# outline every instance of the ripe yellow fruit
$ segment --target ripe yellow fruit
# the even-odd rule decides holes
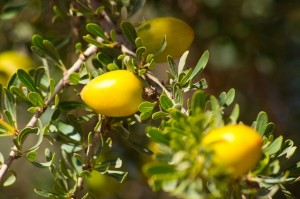
[[[142,44],[147,48],[147,54],[155,54],[160,48],[165,36],[166,36],[167,45],[163,52],[159,53],[155,57],[156,62],[167,62],[167,56],[171,55],[174,59],[180,57],[190,46],[194,38],[194,32],[192,28],[187,24],[183,21],[175,18],[169,17],[163,17],[161,18],[155,18],[147,21],[137,28],[137,36],[141,38]]]
[[[235,177],[240,177],[248,172],[257,164],[261,157],[262,153],[262,138],[255,130],[250,127],[243,125],[229,125],[219,128],[215,129],[205,135],[202,141],[203,145],[207,147],[212,150],[214,154],[213,161],[220,166],[224,166],[232,171],[232,175]]]
[[[0,53],[0,83],[4,85],[5,85],[11,76],[19,69],[21,69],[28,70],[34,66],[33,60],[29,57],[19,52],[15,51],[7,51]]]
[[[143,100],[142,96],[143,92],[143,85],[141,80],[135,75],[129,71],[125,70],[115,70],[103,74],[90,81],[87,85],[85,85],[81,92],[81,96],[82,100],[96,112],[103,115],[113,117],[119,117],[128,116],[133,114],[138,111],[138,106]]]

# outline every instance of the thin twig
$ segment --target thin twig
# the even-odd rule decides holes
[[[73,65],[73,66],[64,73],[63,77],[56,86],[53,94],[45,103],[45,107],[38,110],[37,110],[26,126],[27,127],[31,127],[35,126],[38,120],[42,115],[50,104],[52,103],[55,98],[63,89],[68,82],[69,76],[74,72],[79,70],[82,64],[86,59],[88,57],[92,54],[97,51],[97,47],[93,45],[91,45],[81,54],[80,55],[78,59]],[[0,169],[0,183],[2,180],[4,175],[7,171],[13,162],[13,161],[19,157],[18,152],[17,146],[13,146],[8,158],[7,159]],[[101,42],[100,39],[99,42]]]
[[[90,170],[91,165],[91,160],[95,154],[95,150],[97,145],[98,145],[101,131],[102,127],[102,123],[101,123],[98,128],[94,133],[93,136],[92,141],[87,148],[87,149],[84,161],[83,170]],[[82,191],[83,187],[84,180],[83,177],[79,176],[77,180],[76,189],[74,192],[74,197],[75,197]],[[99,119],[101,120],[103,119],[101,118]],[[100,118],[101,116],[101,115],[99,116]],[[102,122],[104,121],[100,121]]]

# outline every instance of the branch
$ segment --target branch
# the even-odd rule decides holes
[[[45,101],[45,107],[38,110],[37,110],[31,119],[26,126],[27,127],[31,127],[35,126],[38,120],[42,115],[50,104],[52,103],[56,96],[57,95],[63,90],[65,86],[68,82],[69,76],[74,72],[79,70],[82,64],[86,59],[88,57],[94,53],[98,48],[96,46],[92,45],[91,45],[79,56],[78,60],[74,63],[72,67],[67,70],[64,74],[62,78],[56,86],[53,94],[49,99]],[[11,151],[8,158],[7,159],[0,169],[0,183],[2,180],[4,175],[7,171],[13,162],[13,161],[19,157],[18,150],[16,146],[14,146]],[[100,43],[103,40],[99,40]]]
[[[88,145],[85,157],[84,164],[82,169],[85,170],[90,170],[91,164],[91,160],[95,154],[95,150],[99,142],[100,135],[102,130],[103,120],[101,117],[101,115],[99,115],[99,119],[102,120],[101,123],[98,128],[94,133],[92,140],[92,142]],[[76,197],[80,192],[83,188],[84,181],[83,177],[79,176],[77,180],[76,186],[76,190],[74,192],[74,197]]]

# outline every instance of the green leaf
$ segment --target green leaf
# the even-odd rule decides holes
[[[159,54],[163,52],[165,49],[167,45],[167,40],[166,35],[165,35],[160,47],[159,48],[155,53],[154,56]]]
[[[195,111],[200,108],[202,110],[200,111],[205,111],[205,109],[208,97],[206,93],[205,94],[202,90],[199,90],[195,91],[192,97],[192,110]]]
[[[47,54],[49,54],[53,60],[59,63],[60,63],[61,58],[60,57],[59,53],[58,52],[54,46],[51,42],[47,40],[43,40],[42,42]]]
[[[270,155],[270,156],[280,151],[282,144],[283,138],[284,137],[280,136],[272,142],[264,151]]]
[[[275,127],[274,123],[271,122],[267,124],[264,134],[266,136],[270,135],[272,132],[273,134],[273,132],[275,128]]]
[[[173,89],[174,99],[177,104],[183,104],[183,91],[179,83],[175,83],[173,86]]]
[[[45,67],[39,67],[35,69],[34,74],[34,82],[37,87],[41,87],[44,86],[46,90],[47,89],[49,85],[48,78],[46,75],[46,72]]]
[[[27,98],[24,94],[24,93],[20,91],[20,89],[16,86],[11,86],[10,89],[11,93],[12,93],[18,97],[19,97],[24,100],[27,100]]]
[[[170,140],[169,136],[165,135],[162,131],[154,127],[148,127],[147,130],[147,136],[148,136],[155,142],[161,143],[167,145],[169,144]]]
[[[138,76],[142,76],[146,74],[147,70],[148,69],[140,69],[138,72]]]
[[[112,41],[116,41],[117,39],[117,34],[115,30],[113,28],[110,32],[110,36],[112,40]]]
[[[191,68],[183,72],[179,75],[179,80],[178,80],[181,86],[182,87],[186,87],[187,85],[188,82],[189,84],[191,74],[192,74],[192,70]]]
[[[61,109],[62,110],[72,110],[78,108],[83,108],[87,106],[83,103],[79,101],[60,101],[57,106],[57,108]]]
[[[37,156],[37,151],[35,150],[31,150],[33,151],[29,151],[26,156],[27,160],[31,161],[29,162],[34,162],[36,160]]]
[[[34,46],[40,49],[44,50],[43,39],[44,38],[39,35],[33,35],[32,40],[32,42],[33,46]]]
[[[154,102],[152,103],[148,101],[145,101],[141,103],[138,108],[138,111],[143,112],[152,112],[154,108],[156,105],[156,103]]]
[[[60,133],[61,138],[64,139],[70,143],[77,144],[79,144],[79,142],[81,139],[81,135],[76,130],[74,126],[60,121],[57,126],[58,129]]]
[[[268,117],[266,113],[262,111],[258,114],[256,121],[255,129],[258,133],[259,131],[259,134],[263,136],[265,133],[266,128],[268,121]]]
[[[118,182],[122,183],[124,181],[128,174],[128,172],[119,171],[109,170],[105,173],[105,174],[112,177],[118,181]]]
[[[209,57],[209,52],[207,51],[205,51],[199,60],[194,69],[190,77],[190,81],[191,80],[201,72],[205,67],[208,61]]]
[[[90,23],[86,25],[86,28],[88,32],[97,37],[100,37],[106,41],[108,41],[108,40],[103,29],[98,25],[94,23]]]
[[[28,100],[35,106],[42,107],[44,105],[44,101],[40,95],[41,94],[39,94],[36,92],[30,92],[28,95]]]
[[[97,47],[101,47],[100,48],[104,47],[104,45],[100,43],[92,37],[89,35],[85,35],[87,36],[83,36],[83,39],[87,42]]]
[[[153,154],[152,153],[149,149],[141,145],[141,144],[129,139],[127,140],[126,141],[126,142],[131,148],[135,150],[139,153],[149,155]]]
[[[101,6],[97,8],[95,12],[96,15],[98,15],[102,13],[105,9],[105,6]]]
[[[183,70],[185,66],[187,57],[189,53],[189,51],[185,51],[184,53],[180,58],[178,66],[178,74],[182,73]]]
[[[36,162],[32,162],[33,165],[39,168],[49,168],[54,162],[56,156],[54,153],[51,157],[51,159],[49,161],[41,163]]]
[[[139,47],[136,51],[136,56],[138,60],[142,60],[143,56],[145,55],[146,49],[146,48],[142,46],[143,47]]]
[[[151,59],[147,64],[148,68],[150,69],[154,69],[156,66],[155,60],[153,59]],[[149,56],[148,54],[147,59]],[[151,53],[151,55],[152,55],[152,54]]]
[[[134,1],[133,4],[132,8],[129,10],[129,16],[127,17],[130,17],[134,15],[136,13],[143,8],[146,2],[146,0],[140,0],[138,1]],[[130,0],[130,4],[132,4],[131,2]]]
[[[159,102],[160,100],[160,104],[163,109],[167,111],[168,109],[173,107],[174,104],[173,103],[171,99],[164,94],[163,93],[160,97]]]
[[[239,106],[237,103],[234,107],[232,112],[230,116],[229,117],[231,121],[231,123],[235,124],[236,123],[239,116]]]
[[[155,163],[150,163],[146,165],[144,170],[147,176],[159,175],[160,174],[165,175],[172,174],[176,171],[174,167],[166,163],[154,162]]]
[[[39,35],[34,35],[32,38],[32,43],[33,45],[31,49],[40,56],[44,58],[47,58],[55,62],[59,65],[62,65],[61,59],[59,54],[55,47],[54,46],[50,41],[44,39]]]
[[[113,60],[110,56],[106,55],[108,54],[102,53],[101,52],[97,54],[97,59],[103,66],[108,67],[106,66],[113,62]]]
[[[232,89],[230,89],[226,95],[225,105],[228,106],[232,103],[235,97],[235,91],[232,87]]]
[[[118,64],[117,66],[115,63],[111,63],[107,65],[107,69],[111,71],[118,70],[119,70]]]
[[[135,40],[135,45],[138,49],[139,48],[143,46],[142,39],[139,37],[138,36]]]
[[[54,79],[52,78],[50,78],[49,82],[50,86],[50,90],[49,95],[52,96],[53,95],[55,90],[55,86],[56,84]]]
[[[77,160],[82,164],[84,163],[84,160],[81,155],[77,153],[73,153],[73,157]]]
[[[35,193],[43,197],[49,198],[53,197],[56,198],[59,196],[57,195],[56,195],[53,193],[43,190],[35,188],[34,191]]]
[[[5,88],[4,89],[5,93],[4,98],[4,103],[6,110],[5,112],[4,110],[5,115],[6,115],[8,120],[11,125],[15,126],[14,123],[16,120],[16,101],[15,97],[10,91]]]
[[[157,111],[159,112],[155,112],[152,116],[152,119],[155,119],[153,120],[162,118],[166,117],[170,116],[168,115],[170,114],[162,111]]]
[[[294,146],[293,147],[294,143],[292,140],[289,139],[285,141],[282,147],[283,149],[283,151],[277,156],[279,157],[286,154],[286,158],[288,159],[291,158],[291,157],[295,152],[297,148],[298,147]]]
[[[23,129],[19,132],[17,139],[18,142],[20,146],[24,143],[25,138],[30,134],[37,134],[39,133],[39,129],[36,127],[27,127]]]
[[[145,120],[151,117],[152,113],[152,111],[148,111],[150,112],[142,112],[140,115],[141,120]]]
[[[175,62],[171,56],[169,54],[167,57],[167,61],[170,69],[171,74],[176,80],[178,76],[178,74],[177,67]]]
[[[10,186],[15,183],[16,179],[16,173],[12,170],[8,170],[10,174],[10,175],[5,181],[3,184],[4,187]]]
[[[16,120],[12,115],[12,113],[6,110],[5,109],[4,114],[8,122],[11,126],[15,126],[15,120]]]
[[[30,75],[25,71],[23,69],[19,69],[17,72],[18,77],[21,82],[30,90],[28,91],[38,92],[36,88],[36,86]]]
[[[121,29],[123,33],[123,34],[128,41],[134,46],[135,46],[135,41],[137,37],[137,35],[136,31],[134,27],[130,22],[124,21],[121,24]]]
[[[74,72],[69,75],[69,80],[72,85],[78,85],[80,81],[80,77],[79,73]]]
[[[132,72],[136,71],[135,70],[135,61],[129,56],[125,56],[123,60],[123,62],[128,70]]]

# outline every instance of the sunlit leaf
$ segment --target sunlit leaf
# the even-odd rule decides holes
[[[147,128],[147,136],[149,136],[154,142],[163,143],[161,144],[166,144],[166,145],[168,144],[170,140],[169,136],[162,133],[163,132],[159,130],[159,129],[151,127]]]
[[[159,112],[155,112],[152,116],[152,119],[155,119],[153,120],[163,118],[165,117],[168,117],[169,115],[169,113],[161,111],[157,111]]]
[[[187,57],[189,53],[189,51],[185,51],[184,53],[180,58],[178,66],[178,74],[180,74],[183,70],[185,66]]]
[[[30,92],[28,95],[28,100],[35,106],[43,107],[42,106],[44,105],[44,101],[40,95],[41,94],[39,94],[35,92]]]
[[[156,104],[157,103],[152,103],[148,101],[144,101],[146,102],[143,102],[139,105],[138,110],[141,112],[149,112],[153,110]]]
[[[265,150],[265,152],[266,152],[270,155],[272,155],[278,152],[281,148],[283,140],[283,138],[284,137],[280,136],[272,142]]]
[[[5,187],[10,186],[14,184],[16,180],[16,174],[13,170],[9,170],[9,172],[10,176],[4,181],[3,186]]]
[[[72,85],[76,85],[79,84],[80,80],[80,76],[79,73],[74,72],[69,75],[69,80]]]
[[[268,117],[266,113],[262,111],[258,114],[256,121],[256,124],[255,129],[258,130],[256,131],[260,133],[260,135],[264,135],[265,133],[266,128],[268,121]]]
[[[33,80],[29,74],[25,71],[23,69],[19,69],[17,72],[18,77],[21,82],[31,91],[36,92],[38,92],[35,84]]]
[[[165,110],[169,110],[168,109],[173,107],[174,104],[173,103],[171,99],[164,94],[163,93],[160,97],[160,99],[159,99],[161,107]]]
[[[109,170],[106,172],[106,175],[110,176],[117,180],[118,182],[122,183],[124,181],[128,174],[128,172],[119,171]]]
[[[207,51],[205,51],[199,60],[194,69],[190,77],[190,79],[192,79],[200,73],[205,67],[208,61],[209,57],[209,52]]]
[[[98,25],[94,23],[90,23],[86,25],[86,27],[87,31],[97,37],[101,37],[103,39],[107,41],[108,40],[105,34],[103,29]]]
[[[172,57],[168,55],[167,57],[167,61],[170,69],[171,75],[176,79],[177,79],[178,73],[176,64]]]

